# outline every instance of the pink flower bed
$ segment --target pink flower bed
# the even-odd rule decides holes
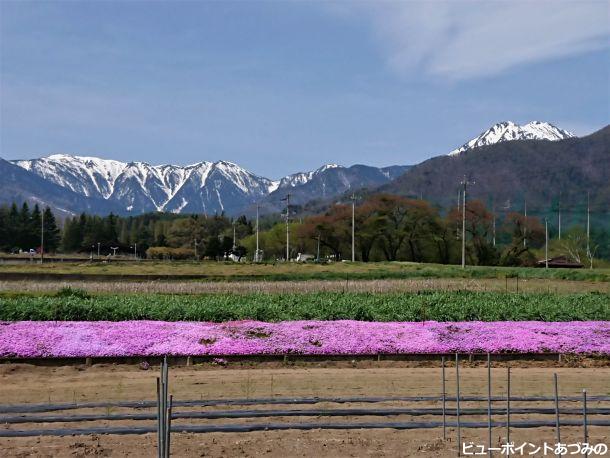
[[[610,354],[610,322],[466,322],[446,323],[430,321],[422,323],[404,322],[320,321],[295,321],[272,323],[245,321],[223,323],[138,321],[110,322],[0,322],[0,357],[78,357],[184,355],[213,355],[318,354],[347,355],[389,353],[449,353],[492,352],[542,353],[546,352]]]

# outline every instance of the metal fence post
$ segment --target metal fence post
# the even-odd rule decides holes
[[[491,448],[492,446],[492,414],[491,405],[492,407],[491,394],[492,390],[491,385],[491,357],[489,351],[487,354],[487,361],[488,383],[488,393],[487,402],[488,406],[487,410],[488,414],[488,454],[491,458],[492,454]]]
[[[458,456],[462,455],[461,454],[461,435],[460,412],[460,396],[459,373],[459,357],[457,352],[455,356],[456,366],[456,416],[457,428]]]
[[[588,443],[588,434],[587,413],[587,393],[586,389],[583,389],[583,419],[584,439],[584,443]],[[586,452],[585,455],[586,457]]]
[[[510,445],[510,400],[511,392],[510,385],[511,377],[510,366],[508,366],[507,369],[507,414],[506,429],[507,427],[506,434],[506,443]]]
[[[556,439],[558,444],[561,442],[560,425],[559,404],[558,387],[558,378],[556,373],[554,373],[554,395],[555,405],[556,427]],[[560,453],[559,456],[563,456]]]
[[[170,451],[170,436],[172,401],[172,396],[169,396],[169,407],[168,404],[168,372],[167,355],[162,359],[161,368],[161,377],[157,377],[157,428],[158,458],[165,458],[169,457]]]
[[[162,426],[161,403],[161,382],[159,377],[156,378],[157,396],[157,449],[158,453],[157,454],[158,458],[162,458]]]
[[[169,401],[167,409],[165,418],[166,422],[165,429],[166,433],[166,437],[164,443],[164,448],[165,446],[164,453],[165,451],[164,457],[169,458],[170,454],[171,427],[171,419],[172,411],[173,397],[171,394],[169,397]]]
[[[446,396],[445,373],[445,356],[442,356],[442,411],[443,433],[443,439],[446,440]]]

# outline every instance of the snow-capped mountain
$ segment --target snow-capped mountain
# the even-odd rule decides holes
[[[388,182],[407,168],[402,166],[379,168],[364,166],[343,167],[335,164],[327,164],[313,171],[293,174],[276,181],[256,175],[233,163],[225,161],[211,162],[206,161],[186,166],[166,165],[153,165],[143,162],[127,162],[64,154],[54,154],[43,158],[10,161],[15,165],[54,185],[60,186],[71,192],[97,202],[106,202],[104,209],[112,208],[115,212],[123,214],[163,211],[178,213],[220,213],[235,214],[273,195],[271,201],[277,200],[275,196],[290,191],[295,197],[295,202],[337,195],[347,190],[382,184]]]
[[[336,164],[327,164],[313,171],[305,172],[301,172],[289,175],[284,177],[279,181],[277,189],[284,189],[293,188],[307,183],[317,176],[329,169],[344,168]]]
[[[499,123],[494,125],[478,136],[469,141],[460,147],[452,151],[447,155],[454,156],[477,147],[489,145],[506,141],[521,140],[544,140],[555,141],[564,139],[574,137],[572,133],[545,122],[535,121],[530,122],[524,125],[520,125],[509,121]]]
[[[392,166],[380,168],[357,164],[350,167],[345,167],[334,164],[327,164],[311,172],[301,173],[290,175],[280,180],[277,190],[273,191],[263,201],[267,208],[278,210],[282,208],[281,198],[290,192],[292,204],[300,205],[316,199],[326,199],[335,197],[351,191],[355,191],[365,188],[372,189],[387,183],[398,177],[408,170],[409,166]]]
[[[249,172],[235,164],[226,161],[210,162],[202,162],[187,166],[163,165],[155,166],[142,162],[132,162],[128,163],[91,157],[85,157],[62,154],[55,154],[38,159],[13,161],[13,163],[53,183],[87,197],[102,198],[115,204],[121,213],[156,211],[211,213],[226,211],[243,206],[267,194],[277,187],[277,183]]]

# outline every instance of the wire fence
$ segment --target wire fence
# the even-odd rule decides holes
[[[158,458],[171,456],[171,434],[180,433],[244,432],[266,431],[328,429],[347,430],[388,428],[404,430],[441,428],[444,441],[451,441],[450,430],[455,431],[458,457],[461,453],[463,429],[487,428],[488,456],[492,455],[492,431],[501,428],[508,444],[511,439],[511,429],[550,427],[554,429],[556,442],[560,444],[562,427],[582,428],[583,443],[588,442],[590,426],[610,427],[610,395],[590,395],[583,389],[582,396],[560,396],[560,379],[553,373],[553,390],[549,395],[515,396],[511,391],[511,368],[506,366],[506,393],[492,393],[492,355],[487,354],[487,393],[481,396],[465,396],[460,391],[460,356],[455,354],[455,394],[447,393],[446,356],[441,357],[439,396],[351,397],[272,398],[174,400],[169,388],[169,366],[167,358],[163,359],[157,379],[157,397],[155,401],[135,401],[51,404],[0,405],[0,422],[6,426],[0,430],[0,437],[55,436],[104,434],[129,435],[156,433]],[[233,407],[258,406],[254,409],[190,410],[183,409],[221,406]],[[39,426],[55,423],[74,423],[75,427],[43,428]],[[375,406],[377,403],[413,403],[409,407]],[[87,409],[106,409],[106,412],[82,413],[67,413]],[[307,418],[316,417],[317,421],[289,421],[290,418]],[[363,417],[385,418],[381,421],[362,421]],[[112,422],[134,422],[127,426],[114,426]],[[242,421],[238,423],[216,423],[222,419]],[[358,406],[336,407],[328,404],[358,404]],[[133,410],[125,412],[111,413],[114,408]],[[176,424],[173,420],[190,420],[189,424]],[[322,419],[339,417],[344,420],[330,422]],[[81,423],[103,423],[85,427]],[[206,420],[203,424],[191,423],[197,420]],[[255,419],[267,419],[262,422],[250,422]],[[598,404],[593,407],[588,406],[592,401]],[[396,421],[399,416],[409,420]],[[137,425],[139,421],[147,423],[143,426]],[[302,408],[313,404],[315,408]],[[24,429],[12,429],[13,425]],[[272,419],[283,418],[279,422]]]

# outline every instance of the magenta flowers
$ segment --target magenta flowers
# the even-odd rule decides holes
[[[0,357],[50,357],[152,356],[161,355],[262,355],[277,354],[348,355],[390,353],[465,353],[488,352],[541,353],[548,352],[598,354],[610,354],[610,322],[457,322],[449,323],[433,322],[292,321],[275,323],[248,321],[218,323],[196,322],[124,321],[120,322],[0,322]]]

